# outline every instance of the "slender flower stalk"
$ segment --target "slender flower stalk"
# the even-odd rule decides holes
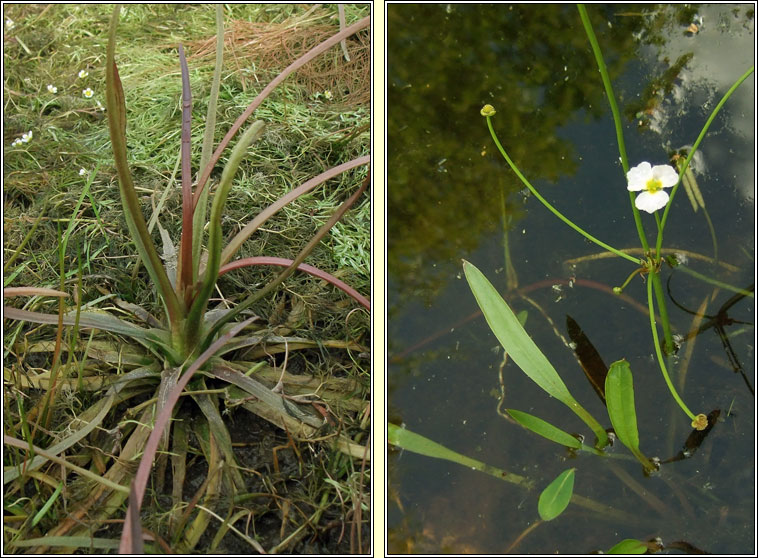
[[[486,117],[489,130],[494,141],[499,151],[511,168],[537,199],[548,209],[561,220],[573,229],[591,241],[619,256],[637,264],[639,263],[637,259],[607,244],[588,233],[565,216],[548,202],[533,186],[526,178],[510,158],[500,142],[496,134],[491,121],[492,116],[496,112],[492,105],[485,105],[480,111],[482,115]]]

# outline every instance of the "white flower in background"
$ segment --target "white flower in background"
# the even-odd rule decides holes
[[[91,98],[94,94],[93,90],[90,88],[86,88],[83,92],[84,97],[89,98]]]
[[[332,99],[333,96],[331,91],[329,90],[325,90],[323,96],[328,100]]]
[[[87,173],[86,169],[82,168],[80,168],[79,173],[80,176],[82,176],[86,174]]]
[[[101,111],[105,111],[105,107],[103,106],[99,100],[96,101],[97,105],[97,109]]]
[[[54,94],[57,93],[57,87],[51,84],[49,84],[48,86],[47,84],[47,89],[49,92]]]
[[[9,18],[7,18],[5,22],[6,26],[6,30],[11,30],[15,25],[14,21]]]
[[[82,79],[88,76],[88,72],[85,70],[80,70],[78,74],[78,76],[81,80]]]
[[[27,143],[31,140],[33,136],[33,132],[31,130],[21,135],[23,136],[14,140],[11,145],[14,147],[19,145],[23,143]]]
[[[627,171],[628,191],[641,191],[635,201],[636,207],[640,210],[652,213],[662,208],[668,203],[669,195],[662,189],[673,187],[678,182],[679,178],[675,170],[670,165],[658,165],[654,167],[648,162],[643,162]]]

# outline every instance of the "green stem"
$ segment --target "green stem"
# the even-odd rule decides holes
[[[629,166],[625,146],[622,123],[620,113],[615,98],[611,82],[598,41],[593,29],[586,10],[583,4],[578,4],[577,7],[584,27],[592,48],[602,79],[609,102],[613,117],[622,166],[625,176],[629,170]],[[635,194],[630,191],[629,196],[633,212],[635,223],[642,246],[645,253],[650,249],[645,235],[640,214],[635,204]]]
[[[653,289],[653,277],[658,278],[658,273],[651,271],[647,289],[650,323],[656,355],[665,381],[673,397],[682,410],[694,421],[696,417],[689,409],[680,397],[675,388],[669,376],[664,362],[659,340],[655,318],[652,293]],[[659,308],[659,309],[663,315],[663,308]]]
[[[491,120],[491,116],[486,116],[488,128],[495,143],[498,149],[509,165],[519,178],[539,201],[556,216],[573,229],[591,241],[597,244],[616,255],[638,264],[640,262],[635,258],[618,250],[589,234],[566,217],[555,208],[544,198],[537,191],[520,171],[510,158],[500,142],[494,130]]]

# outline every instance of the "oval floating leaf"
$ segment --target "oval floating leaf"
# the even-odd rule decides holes
[[[489,326],[507,353],[525,374],[546,392],[566,405],[590,427],[597,437],[599,447],[605,446],[608,442],[606,431],[599,424],[573,397],[555,369],[523,328],[516,316],[491,283],[473,264],[464,260],[463,266],[467,281]]]
[[[549,521],[559,516],[565,510],[569,503],[573,493],[574,477],[575,468],[571,468],[563,472],[544,489],[539,498],[538,507],[538,512],[541,518],[545,521]]]
[[[570,434],[537,417],[524,412],[512,409],[505,410],[521,425],[535,433],[559,444],[576,449],[581,449],[582,445],[580,441]]]
[[[637,449],[639,445],[638,432],[634,402],[633,379],[629,363],[625,359],[613,363],[608,372],[605,383],[605,390],[608,413],[616,434],[623,444],[633,450]]]
[[[605,384],[606,405],[610,419],[617,436],[622,443],[630,449],[647,470],[654,470],[655,466],[645,457],[639,449],[639,440],[634,399],[633,378],[629,363],[624,359],[613,363],[609,369]]]
[[[644,543],[638,540],[632,539],[625,539],[613,546],[608,552],[608,554],[643,554],[648,550],[648,546]]]

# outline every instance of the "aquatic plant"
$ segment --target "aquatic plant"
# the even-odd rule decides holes
[[[5,433],[4,444],[13,448],[12,464],[5,468],[4,483],[34,475],[49,461],[71,469],[96,486],[74,503],[55,529],[36,540],[12,541],[44,552],[49,546],[90,547],[94,529],[119,511],[127,496],[130,500],[119,548],[126,553],[141,552],[144,534],[139,521],[139,510],[155,461],[161,486],[170,446],[172,453],[174,495],[181,498],[186,473],[187,426],[171,419],[180,396],[187,395],[196,401],[205,422],[201,443],[208,465],[208,476],[197,498],[204,497],[191,524],[188,513],[199,503],[196,499],[185,513],[171,512],[176,521],[172,548],[187,552],[194,548],[212,518],[222,492],[233,495],[244,490],[246,483],[237,464],[228,428],[219,409],[219,396],[229,408],[239,405],[286,431],[291,440],[313,439],[317,432],[335,450],[357,459],[365,459],[367,448],[339,432],[326,433],[322,430],[335,420],[328,403],[316,394],[285,393],[288,338],[278,339],[284,346],[285,362],[271,386],[255,373],[267,368],[264,361],[247,363],[238,360],[241,351],[264,344],[270,332],[250,328],[259,318],[247,309],[271,294],[298,269],[338,287],[369,312],[370,301],[335,276],[302,262],[355,202],[361,199],[370,182],[369,173],[293,259],[262,257],[233,259],[245,241],[278,209],[337,175],[370,164],[367,154],[325,171],[278,199],[245,226],[224,247],[223,220],[226,202],[240,164],[252,145],[263,136],[264,123],[261,119],[249,124],[230,153],[214,192],[209,217],[206,225],[211,174],[229,143],[270,93],[294,71],[369,24],[368,16],[345,28],[295,60],[260,92],[213,151],[216,115],[222,69],[223,35],[223,6],[217,5],[216,61],[197,180],[192,179],[191,140],[192,102],[188,68],[183,46],[178,47],[182,81],[181,166],[182,218],[181,237],[176,250],[169,234],[162,230],[163,250],[159,254],[148,228],[128,162],[125,96],[116,61],[116,41],[120,7],[116,6],[111,17],[105,63],[107,117],[123,213],[129,233],[165,313],[163,319],[152,316],[146,309],[121,301],[118,306],[148,327],[102,312],[83,310],[80,290],[74,311],[49,314],[4,306],[5,319],[58,325],[56,357],[46,385],[47,391],[31,417],[18,400],[23,440]],[[45,430],[66,385],[70,392],[92,383],[80,373],[84,365],[97,359],[111,370],[94,383],[105,388],[105,395],[78,415],[76,426],[48,447],[38,446],[38,428]],[[146,390],[153,395],[135,409],[134,417],[108,431],[119,437],[120,455],[96,459],[98,475],[70,462],[61,454],[104,428],[106,417],[119,404]],[[221,274],[257,264],[285,267],[271,282],[247,295],[232,307],[210,308],[211,295]],[[58,361],[63,325],[74,327],[70,350],[72,355],[80,329],[94,332],[85,344],[78,382],[70,382]],[[65,290],[22,287],[4,290],[4,296],[70,296]],[[113,333],[134,343],[107,343],[93,337],[95,330]],[[63,271],[68,232],[59,241],[60,264]],[[210,379],[222,381],[225,387],[210,390],[206,383]],[[256,539],[242,537],[259,552],[266,552]],[[318,345],[315,341],[289,339],[293,344]],[[125,362],[136,368],[116,375]],[[321,393],[331,390],[328,380],[316,390]],[[81,93],[88,99],[95,94],[89,86]],[[80,202],[96,174],[92,171]],[[360,346],[348,343],[344,346],[353,350]],[[206,226],[209,236],[203,249]],[[184,391],[190,381],[194,389]]]
[[[588,379],[605,406],[607,418],[592,416],[567,388],[568,371],[556,370],[527,332],[533,327],[515,314],[509,297],[520,298],[536,307],[562,339],[561,334],[543,310],[526,296],[527,288],[517,289],[506,233],[505,254],[506,299],[472,263],[464,260],[463,269],[467,282],[486,321],[505,352],[500,368],[501,405],[504,399],[503,370],[508,359],[548,395],[562,403],[581,419],[595,438],[586,442],[584,434],[567,432],[572,417],[553,423],[518,409],[498,409],[498,413],[528,430],[565,448],[565,455],[572,459],[580,453],[605,460],[604,464],[620,477],[626,488],[633,486],[634,481],[617,473],[615,459],[639,461],[646,476],[658,476],[675,485],[666,472],[660,474],[661,461],[644,454],[646,438],[638,430],[634,383],[648,385],[651,379],[633,371],[628,360],[620,358],[607,367],[585,338],[583,355],[578,340],[584,334],[571,318],[567,316],[570,344]],[[505,161],[527,190],[556,217],[587,240],[600,246],[609,255],[621,258],[632,265],[628,278],[611,292],[629,301],[623,291],[632,279],[639,276],[645,281],[650,337],[631,341],[624,347],[626,358],[637,357],[640,349],[654,353],[657,365],[674,402],[678,419],[684,412],[692,429],[681,452],[663,464],[691,457],[719,417],[719,409],[707,414],[689,408],[668,374],[680,339],[672,335],[661,279],[664,264],[687,270],[683,263],[662,249],[666,222],[680,184],[684,184],[695,209],[697,201],[692,178],[687,174],[688,166],[718,113],[739,85],[753,73],[752,66],[735,82],[712,111],[693,145],[675,161],[676,167],[660,164],[669,154],[664,153],[652,163],[642,162],[631,169],[627,158],[620,116],[602,54],[584,6],[579,5],[579,14],[596,59],[613,115],[623,176],[614,177],[606,182],[628,190],[632,214],[640,241],[640,248],[621,250],[587,232],[588,226],[573,221],[543,197],[508,154],[495,132],[496,114],[506,112],[508,108],[486,104],[481,109],[493,141]],[[624,540],[609,551],[637,553],[660,550],[658,543]],[[391,443],[406,450],[421,453],[408,432],[400,436],[393,425]],[[742,289],[721,283],[741,297],[752,297],[752,288]],[[579,493],[588,479],[577,466],[576,483]],[[664,515],[665,507],[650,497],[650,504]],[[609,443],[617,439],[625,448],[609,449]],[[647,242],[651,226],[657,237],[654,243]],[[628,525],[640,519],[628,517],[620,520]],[[570,501],[575,505],[582,501],[575,493]],[[506,115],[507,126],[519,121]],[[503,210],[503,227],[507,232],[507,216]],[[526,489],[528,478],[517,484]],[[647,495],[641,487],[639,495],[647,500]],[[714,279],[701,276],[703,280],[716,284]],[[552,484],[540,496],[540,509],[546,492]],[[533,529],[532,524],[516,541]],[[440,452],[433,457],[449,459]],[[505,471],[502,479],[507,481],[509,471]],[[607,314],[604,308],[600,314],[602,320]],[[573,287],[574,277],[566,282]],[[604,429],[610,423],[613,432]],[[553,286],[560,293],[560,285]]]

